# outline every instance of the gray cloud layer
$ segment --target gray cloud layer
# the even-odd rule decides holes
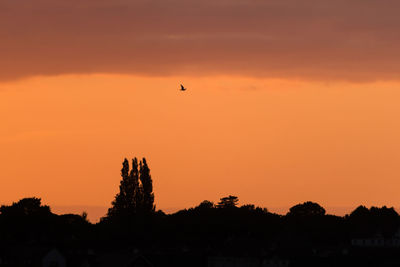
[[[132,73],[150,75],[192,74],[197,75],[220,74],[235,74],[268,77],[280,77],[314,79],[346,79],[355,80],[400,79],[400,15],[400,1],[395,0],[191,0],[4,0],[0,2],[0,79],[4,80],[36,75],[50,75],[68,73]]]

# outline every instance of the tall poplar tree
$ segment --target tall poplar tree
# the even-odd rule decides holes
[[[122,177],[119,188],[119,193],[117,193],[111,207],[108,211],[107,218],[121,218],[132,217],[151,214],[155,211],[154,200],[154,196],[151,176],[150,171],[145,158],[144,158],[138,163],[137,157],[132,160],[132,167],[130,170],[128,160],[124,159],[121,171],[121,177]]]
[[[134,184],[129,173],[129,161],[125,158],[123,162],[123,166],[121,170],[121,176],[122,178],[120,182],[119,191],[116,195],[114,200],[112,203],[112,207],[108,211],[108,217],[119,217],[126,216],[130,215],[135,212],[134,205]]]
[[[131,179],[131,181],[133,185],[133,195],[134,193],[133,199],[134,213],[137,214],[140,207],[140,204],[142,200],[142,190],[139,182],[139,166],[137,158],[135,157],[136,158],[132,159],[132,168],[130,173]]]
[[[151,175],[150,174],[150,170],[147,164],[146,158],[142,158],[144,159],[140,162],[140,166],[139,168],[141,185],[143,198],[142,200],[141,211],[146,214],[147,214],[151,213],[155,211],[154,198],[153,188]]]

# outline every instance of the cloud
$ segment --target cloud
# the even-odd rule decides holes
[[[73,0],[5,0],[0,2],[0,80],[8,80],[37,75],[51,75],[77,73],[124,73],[146,75],[230,75],[258,76],[273,78],[292,78],[326,80],[383,80],[400,78],[400,32],[399,1],[395,0],[226,0],[162,0]]]

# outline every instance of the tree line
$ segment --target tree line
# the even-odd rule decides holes
[[[400,217],[393,207],[370,207],[360,206],[344,217],[327,214],[324,208],[317,203],[309,201],[292,206],[286,215],[273,214],[264,208],[249,204],[239,206],[239,197],[232,195],[222,197],[218,203],[207,200],[202,201],[199,205],[170,214],[157,210],[154,201],[153,183],[149,167],[145,157],[140,160],[133,158],[130,165],[127,159],[123,160],[119,189],[106,215],[98,223],[93,224],[88,221],[86,212],[80,215],[72,214],[57,215],[52,213],[50,207],[42,204],[40,198],[26,198],[12,204],[0,206],[0,242],[51,242],[55,243],[76,242],[96,242],[108,244],[110,240],[125,240],[121,243],[136,242],[141,245],[151,245],[168,246],[180,244],[191,246],[217,247],[221,246],[228,247],[227,243],[231,242],[233,247],[244,251],[248,250],[249,242],[254,245],[283,247],[296,245],[296,240],[301,244],[338,244],[349,243],[352,238],[361,237],[370,237],[378,234],[388,237],[394,236],[400,227]],[[241,245],[245,240],[249,241],[246,246]]]

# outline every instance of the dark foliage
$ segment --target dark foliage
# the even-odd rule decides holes
[[[224,197],[220,199],[220,201],[217,206],[219,208],[236,208],[239,200],[237,196],[235,196],[229,195],[228,197]]]
[[[114,251],[115,255],[129,248],[136,248],[150,253],[153,257],[153,262],[159,262],[159,266],[194,266],[192,262],[187,263],[185,259],[194,255],[200,255],[208,257],[229,257],[233,259],[240,257],[250,257],[268,258],[269,264],[256,266],[275,266],[274,258],[284,258],[290,260],[290,266],[357,266],[361,263],[367,266],[396,266],[400,261],[396,261],[397,253],[400,248],[400,223],[399,216],[393,208],[360,206],[348,215],[341,217],[326,214],[325,209],[318,204],[310,201],[293,206],[285,216],[272,213],[266,209],[250,204],[239,206],[239,197],[230,195],[221,198],[217,205],[207,200],[192,208],[181,210],[173,214],[166,214],[159,210],[155,211],[153,187],[149,168],[145,159],[139,162],[134,157],[131,169],[128,160],[124,160],[121,172],[122,177],[119,190],[106,217],[97,224],[91,224],[87,219],[87,214],[77,215],[72,214],[58,215],[52,213],[49,206],[41,205],[41,198],[25,198],[8,206],[4,205],[0,207],[0,261],[4,250],[15,247],[18,252],[27,246],[31,252],[33,248],[58,247],[74,255],[81,255],[79,251],[87,251],[89,247],[102,251]],[[381,247],[354,247],[354,240],[358,242],[381,242]],[[133,262],[148,263],[144,258],[135,258]],[[196,261],[197,266],[208,266],[202,261]],[[168,261],[164,259],[162,255],[168,255]],[[179,261],[173,256],[179,255]],[[15,264],[9,266],[26,266]]]
[[[63,215],[58,215],[51,213],[49,206],[42,206],[40,198],[25,198],[9,206],[3,205],[0,209],[0,240],[4,242],[17,243],[23,242],[34,243],[52,243],[61,241],[66,242],[71,241],[75,238],[87,239],[92,230],[90,224],[84,214],[82,215],[69,214]]]
[[[108,210],[107,217],[103,218],[104,221],[131,221],[138,218],[150,215],[155,212],[153,187],[149,168],[145,158],[144,158],[138,163],[137,157],[132,160],[132,166],[130,171],[129,168],[129,163],[126,158],[123,162],[121,172],[121,177],[122,177],[119,188],[119,192],[115,197],[115,199],[112,203],[112,207]]]
[[[298,204],[292,207],[289,211],[287,215],[289,216],[304,217],[321,216],[325,215],[325,209],[319,205],[319,204],[308,201],[309,202],[305,202],[302,204]]]
[[[142,200],[140,206],[140,212],[143,214],[147,214],[155,212],[154,197],[152,181],[150,173],[150,170],[147,164],[147,162],[145,158],[143,158],[139,165],[139,176],[141,184],[141,188],[140,192],[142,193]]]
[[[13,217],[17,218],[18,217],[27,217],[38,216],[36,217],[45,216],[51,214],[49,206],[42,206],[41,204],[41,200],[40,198],[36,198],[32,197],[34,198],[25,198],[13,203],[13,204],[9,206],[3,205],[0,208],[0,214],[9,218]]]

